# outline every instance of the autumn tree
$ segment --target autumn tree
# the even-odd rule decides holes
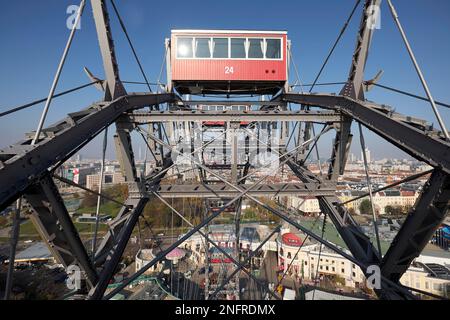
[[[94,194],[89,192],[85,192],[83,199],[81,203],[80,207],[85,208],[94,207],[97,203],[97,195]]]
[[[402,206],[393,206],[387,205],[385,209],[385,213],[391,215],[400,215],[404,213]]]
[[[359,210],[361,214],[365,214],[365,215],[373,213],[372,212],[372,204],[370,200],[369,199],[365,199],[360,203],[359,208]]]

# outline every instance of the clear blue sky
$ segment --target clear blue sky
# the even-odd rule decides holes
[[[308,83],[312,81],[355,2],[351,0],[253,1],[176,1],[116,0],[147,74],[152,81],[156,80],[160,71],[164,50],[164,40],[173,28],[238,29],[262,29],[287,30],[293,45],[293,55],[300,72],[302,82]],[[66,27],[66,7],[79,2],[74,0],[54,0],[32,1],[17,0],[3,2],[0,14],[0,111],[46,96],[69,33]],[[401,20],[433,93],[436,99],[450,103],[450,55],[450,0],[396,0],[396,4]],[[366,71],[366,79],[373,77],[380,68],[385,71],[381,83],[423,95],[423,91],[384,0],[383,0],[381,27],[375,35]],[[82,69],[85,65],[96,75],[104,77],[90,4],[82,18],[82,29],[78,31],[57,90],[60,91],[86,83],[87,79]],[[361,14],[359,9],[323,75],[321,81],[344,81],[347,76]],[[43,104],[0,119],[0,147],[22,139],[24,133],[35,129]],[[436,123],[429,104],[376,89],[368,94],[368,99],[393,106],[399,112],[423,118]],[[90,87],[82,92],[54,100],[46,124],[50,124],[71,112],[79,110],[100,99],[102,94]],[[143,80],[111,8],[110,13],[122,79],[138,81]],[[400,157],[404,155],[368,132],[367,144],[377,158],[385,156]],[[98,138],[82,152],[85,156],[100,157]],[[450,110],[440,108],[446,122],[450,127]],[[338,92],[340,87],[320,87],[316,91]],[[359,155],[359,142],[356,138],[352,151]],[[131,86],[128,91],[144,91],[143,87]],[[323,151],[331,149],[329,141],[321,147]],[[108,154],[114,154],[111,142]]]

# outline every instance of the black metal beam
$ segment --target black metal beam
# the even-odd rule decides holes
[[[288,122],[294,121],[311,122],[339,122],[341,119],[341,114],[334,112],[298,111],[275,111],[273,110],[263,111],[183,111],[160,111],[138,112],[128,114],[130,121],[140,124],[144,124],[156,122],[185,121],[224,121],[237,122],[243,121],[250,122],[254,121],[263,122],[281,121]]]
[[[241,265],[237,267],[234,271],[225,278],[220,285],[211,295],[208,299],[211,299],[215,297],[226,285],[232,278],[236,274],[243,269],[242,266],[245,266],[252,258],[258,254],[265,244],[266,242],[270,240],[275,233],[279,233],[280,231],[280,227],[277,227],[262,241],[261,242],[255,250],[253,250],[241,264]]]
[[[110,229],[103,239],[96,251],[95,258],[95,266],[101,266],[104,262],[111,250],[117,243],[119,239],[119,235],[125,224],[132,212],[132,208],[138,207],[139,197],[150,198],[152,192],[159,188],[158,187],[162,179],[166,176],[167,170],[172,164],[171,158],[167,156],[163,165],[163,168],[155,168],[145,187],[142,185],[135,183],[129,184],[129,195],[135,195],[131,197],[125,202],[126,206],[122,207],[118,214],[110,224]]]
[[[321,184],[315,183],[284,183],[280,184],[266,184],[255,187],[253,184],[238,184],[243,189],[250,189],[249,194],[259,197],[270,196],[284,196],[288,195],[303,196],[310,196],[317,195],[330,196],[335,194],[336,186],[332,183],[325,183]],[[239,192],[223,183],[216,183],[214,184],[204,184],[182,185],[170,184],[172,185],[161,185],[157,191],[162,197],[171,198],[190,198],[194,197],[203,198],[228,198],[233,197],[239,194]]]
[[[373,35],[375,29],[371,25],[371,20],[377,12],[374,12],[375,8],[380,6],[380,0],[366,0],[363,8],[363,12],[357,37],[356,45],[353,56],[350,70],[347,82],[341,91],[341,95],[350,97],[354,99],[364,100],[364,94],[363,85],[365,68]],[[352,118],[348,116],[343,116],[342,120],[338,126],[332,149],[331,162],[329,166],[327,178],[332,181],[336,181],[338,177],[344,173],[346,163],[348,154],[352,140],[351,130]]]
[[[422,251],[444,219],[449,211],[450,187],[450,176],[440,170],[436,170],[424,186],[423,190],[415,205],[408,215],[401,228],[383,259],[381,265],[382,274],[393,281],[398,282],[411,263]]]
[[[106,5],[106,1],[102,0],[91,0],[92,9],[101,53],[105,72],[106,81],[105,100],[108,101],[113,100],[121,96],[126,95],[126,91],[120,79],[118,65],[112,35],[108,11]]]
[[[407,123],[399,121],[393,118],[393,112],[382,112],[383,107],[369,102],[356,100],[346,97],[327,94],[290,94],[283,95],[284,100],[295,103],[317,106],[342,112],[360,122],[366,127],[408,154],[417,159],[423,161],[436,168],[440,168],[447,173],[450,173],[450,143],[442,139],[438,138],[436,133],[423,131]]]
[[[134,228],[143,210],[149,199],[143,197],[139,199],[128,199],[127,204],[134,200],[135,204],[128,217],[123,227],[117,235],[117,241],[110,251],[103,265],[103,268],[99,275],[99,280],[89,294],[89,298],[92,300],[97,300],[102,298],[106,290],[110,280],[115,273],[123,253]]]
[[[124,112],[150,105],[173,101],[175,97],[171,94],[132,94],[110,102],[99,102],[84,110],[82,114],[78,113],[76,117],[68,117],[44,130],[46,138],[35,145],[31,147],[31,138],[19,142],[0,151],[0,210],[4,209],[15,200],[29,186],[35,182],[42,175],[46,174],[48,169],[74,154],[79,148],[93,139]]]
[[[348,78],[347,83],[341,91],[341,95],[348,96],[357,99],[364,100],[364,91],[363,87],[364,77],[364,72],[373,35],[375,30],[374,19],[379,12],[375,11],[379,8],[381,0],[366,0],[363,9],[363,11],[357,37],[356,46],[352,58],[352,62]]]
[[[379,192],[387,190],[399,185],[402,184],[412,181],[416,180],[421,177],[429,174],[433,172],[433,168],[432,170],[425,171],[417,174],[415,174],[404,179],[393,183],[378,189],[374,190],[373,189],[373,194],[379,193]],[[353,198],[341,203],[341,205],[345,205],[349,203],[353,202],[366,197],[370,195],[370,194],[371,193],[367,192],[359,196]]]
[[[87,192],[101,197],[107,200],[115,203],[119,205],[120,206],[127,206],[123,203],[118,201],[113,198],[112,198],[107,195],[94,191],[82,186],[79,184],[75,183],[72,181],[63,177],[56,175],[58,174],[53,174],[53,178],[54,178],[64,183],[74,187],[79,188]]]
[[[340,235],[355,258],[367,265],[375,264],[379,264],[381,260],[381,253],[378,253],[372,244],[369,237],[367,237],[356,222],[343,206],[339,206],[340,202],[336,196],[317,196],[318,201],[322,212],[328,215],[332,221]],[[306,183],[310,183],[314,181],[320,181],[320,179],[304,168],[297,165],[291,161],[286,162],[295,175],[302,181]]]
[[[85,272],[88,280],[91,286],[95,284],[97,280],[97,273],[91,261],[75,227],[72,221],[56,186],[49,173],[42,178],[38,184],[30,186],[26,191],[24,195],[34,211],[32,217],[32,221],[34,225],[47,245],[57,261],[67,267],[73,264],[78,264]]]

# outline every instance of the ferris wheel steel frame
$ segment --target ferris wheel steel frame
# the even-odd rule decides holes
[[[196,101],[184,101],[176,92],[160,93],[128,93],[120,77],[106,0],[90,0],[93,12],[105,76],[100,86],[104,93],[104,99],[81,111],[69,114],[66,118],[43,129],[33,145],[33,132],[26,135],[25,139],[0,151],[0,211],[22,197],[31,209],[31,219],[56,260],[66,267],[75,264],[81,268],[86,278],[86,295],[88,299],[105,299],[110,298],[147,269],[165,256],[169,251],[199,231],[207,242],[214,244],[201,230],[229,206],[246,198],[271,212],[325,246],[354,262],[368,276],[367,266],[374,265],[380,266],[383,287],[375,291],[380,299],[416,299],[409,289],[400,284],[400,278],[426,245],[449,211],[450,187],[450,143],[442,132],[436,130],[425,121],[396,113],[393,108],[365,100],[365,88],[364,73],[374,29],[368,27],[374,8],[380,6],[381,0],[365,0],[348,78],[340,94],[295,93],[284,88],[269,102],[241,102],[260,106],[259,111],[241,112],[202,112],[189,109]],[[248,184],[239,180],[240,169],[235,162],[230,168],[234,180],[230,182],[203,164],[194,162],[202,174],[210,174],[218,180],[219,184],[177,185],[165,185],[161,183],[169,169],[174,167],[170,154],[170,144],[165,143],[161,128],[164,124],[188,121],[209,121],[218,119],[227,123],[281,121],[284,132],[288,132],[288,122],[322,123],[335,130],[330,163],[326,174],[322,176],[312,173],[305,165],[304,153],[290,153],[286,144],[287,137],[283,137],[280,158],[302,183],[276,185]],[[431,166],[433,170],[419,197],[385,255],[380,253],[333,192],[339,175],[343,175],[353,135],[351,129],[354,120],[412,157]],[[130,194],[91,259],[71,219],[54,179],[58,168],[113,123],[116,127],[114,138],[117,156]],[[210,198],[234,198],[217,211],[212,213],[138,272],[124,281],[120,287],[105,295],[108,284],[113,277],[129,239],[146,205],[159,197],[191,197],[195,195]],[[313,195],[317,197],[321,210],[332,222],[351,253],[351,256],[302,226],[279,208],[274,208],[258,200],[259,195],[273,196],[279,194]],[[137,175],[131,133],[142,125],[149,125],[148,145],[159,160],[146,177]],[[295,143],[296,148],[311,140],[311,126],[307,126]],[[244,265],[219,248],[220,252],[228,256],[238,268],[225,279],[230,280]],[[316,108],[312,110],[291,111],[286,108],[289,103]],[[176,110],[158,110],[161,104],[171,104]],[[214,292],[213,297],[226,285],[224,281]],[[202,101],[203,104],[214,104],[218,101]],[[233,104],[232,100],[225,99],[224,104]]]

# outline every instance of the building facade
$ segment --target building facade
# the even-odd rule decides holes
[[[326,277],[336,280],[340,280],[340,283],[351,288],[362,288],[366,287],[366,279],[364,274],[360,268],[349,260],[336,253],[335,253],[324,247],[320,250],[320,244],[306,243],[302,245],[303,241],[300,235],[292,233],[287,229],[283,229],[281,235],[277,238],[278,264],[279,270],[286,273],[295,279],[301,279],[312,281]],[[437,257],[434,255],[429,255],[425,253],[418,257],[408,269],[400,280],[402,284],[417,289],[438,295],[446,297],[450,294],[450,271],[448,267],[450,263],[449,257]]]

